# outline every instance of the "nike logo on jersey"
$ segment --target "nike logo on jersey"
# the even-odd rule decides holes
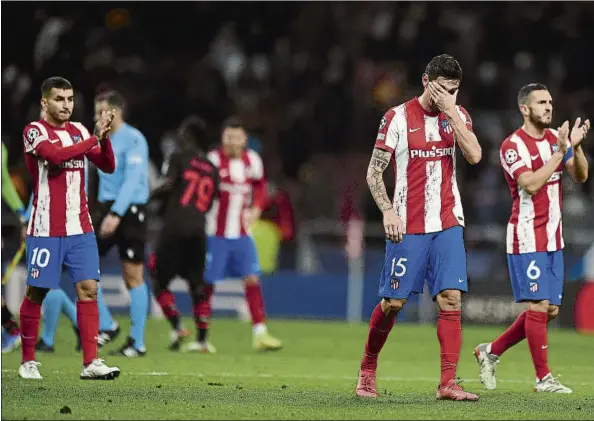
[[[549,346],[547,345],[542,345],[541,348],[543,349],[545,349]]]
[[[534,155],[536,156],[531,156],[532,161],[533,160],[535,160],[540,156],[538,155]]]
[[[412,133],[416,132],[417,131],[421,130],[421,128],[417,128],[413,129],[409,129],[409,132]]]
[[[459,283],[463,283],[465,281],[461,279],[458,280]]]

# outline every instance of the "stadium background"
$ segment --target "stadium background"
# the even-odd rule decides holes
[[[498,144],[521,123],[515,104],[518,87],[535,80],[546,84],[554,95],[554,123],[579,116],[594,118],[594,65],[590,57],[590,40],[594,39],[594,5],[590,3],[338,3],[177,3],[173,6],[144,4],[52,3],[3,3],[6,35],[2,41],[2,138],[8,148],[11,173],[26,202],[29,186],[22,157],[21,130],[27,122],[37,118],[40,82],[50,75],[66,76],[76,89],[75,119],[92,125],[92,99],[97,92],[110,88],[120,89],[128,103],[128,121],[139,128],[148,139],[155,183],[163,161],[168,154],[177,124],[189,114],[198,114],[210,121],[210,142],[217,143],[219,122],[233,112],[243,117],[250,131],[250,145],[263,155],[274,202],[264,215],[279,226],[281,241],[278,260],[267,261],[271,273],[262,280],[270,317],[366,319],[375,303],[378,274],[383,261],[381,219],[363,179],[379,121],[386,109],[420,93],[420,76],[429,58],[446,51],[456,57],[465,69],[458,101],[470,111],[484,155],[478,166],[458,165],[458,180],[469,226],[466,232],[471,293],[467,298],[465,314],[471,321],[500,323],[513,319],[519,308],[512,303],[505,260],[504,227],[510,212],[509,192],[498,164]],[[564,232],[566,242],[567,308],[571,307],[576,293],[594,262],[593,179],[580,186],[565,179]],[[115,311],[125,308],[127,296],[119,280],[117,256],[113,253],[104,263],[106,298]],[[242,313],[242,288],[231,280],[219,288],[214,310]],[[7,244],[1,256],[4,264],[17,248],[16,221],[2,204],[2,232]],[[408,320],[430,321],[433,306],[421,296],[403,315]],[[22,294],[22,269],[16,272],[6,292],[10,308],[17,311]],[[262,240],[267,251],[279,238],[274,229]],[[584,147],[591,158],[594,153],[594,142],[590,135]],[[158,212],[151,219],[151,234],[160,228]],[[572,324],[573,316],[569,310],[560,323]],[[180,299],[181,309],[189,311],[189,299]],[[386,179],[389,192],[394,180],[389,173]]]

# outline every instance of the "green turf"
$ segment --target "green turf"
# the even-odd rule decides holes
[[[44,381],[24,381],[17,377],[20,352],[2,356],[2,419],[376,419],[594,419],[594,338],[581,336],[573,332],[554,330],[550,333],[550,363],[554,374],[563,373],[562,382],[576,390],[573,395],[536,394],[531,391],[534,375],[526,343],[522,343],[505,355],[498,367],[498,390],[485,392],[477,379],[478,370],[471,351],[476,344],[493,338],[502,328],[466,327],[464,331],[464,345],[458,372],[468,390],[478,392],[481,398],[480,402],[444,402],[434,400],[439,371],[439,350],[433,326],[396,325],[380,359],[378,374],[378,389],[382,396],[376,400],[363,400],[354,396],[356,377],[367,329],[365,325],[350,326],[342,323],[282,321],[271,321],[268,328],[285,341],[285,349],[275,353],[256,353],[251,348],[250,325],[234,320],[215,320],[211,339],[220,352],[215,355],[178,354],[167,351],[168,327],[165,321],[150,320],[147,327],[149,356],[133,360],[120,357],[108,357],[107,362],[123,369],[120,378],[112,382],[91,382],[79,380],[81,359],[73,350],[74,335],[63,319],[56,342],[57,354],[38,354]],[[60,414],[63,407],[69,407],[71,414]]]

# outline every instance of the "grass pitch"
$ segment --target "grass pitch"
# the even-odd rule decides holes
[[[558,329],[550,331],[550,364],[554,375],[562,374],[562,382],[575,390],[573,395],[536,394],[532,392],[534,373],[526,343],[521,343],[503,356],[498,367],[498,390],[486,392],[478,381],[478,367],[472,355],[475,344],[493,339],[503,327],[465,326],[463,349],[458,371],[466,389],[478,393],[481,399],[477,402],[444,402],[435,400],[435,391],[439,378],[439,349],[434,326],[396,324],[379,360],[378,389],[382,396],[376,400],[363,400],[353,395],[368,326],[328,322],[270,321],[269,330],[284,340],[285,349],[274,353],[257,353],[251,349],[251,327],[237,320],[217,319],[213,324],[211,339],[219,352],[214,355],[174,353],[167,350],[169,328],[165,321],[149,320],[147,327],[148,355],[143,358],[107,357],[107,363],[122,368],[121,378],[111,382],[80,381],[81,356],[74,351],[74,334],[63,319],[56,338],[56,354],[37,354],[44,381],[24,381],[17,376],[21,352],[2,356],[2,419],[368,419],[594,419],[594,338]],[[126,319],[120,318],[123,331],[115,344],[110,344],[101,354],[120,345],[127,330]],[[185,320],[186,327],[192,327],[191,320]]]

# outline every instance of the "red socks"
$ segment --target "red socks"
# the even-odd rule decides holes
[[[208,285],[204,287],[204,293],[205,297],[201,302],[195,303],[193,308],[194,316],[198,329],[208,329],[211,315],[211,301],[213,293],[213,285]]]
[[[459,359],[462,341],[461,314],[461,310],[456,310],[450,311],[440,310],[438,318],[437,331],[438,339],[440,343],[441,354],[441,380],[440,385],[444,385],[450,381],[455,380],[457,364]]]
[[[525,324],[527,312],[526,311],[521,314],[518,317],[510,327],[494,341],[491,344],[491,349],[490,353],[499,356],[501,356],[505,351],[523,340],[526,336]]]
[[[377,367],[377,362],[378,356],[386,341],[390,332],[394,326],[395,316],[393,313],[388,316],[384,314],[381,308],[381,303],[378,303],[372,313],[370,320],[370,327],[367,341],[365,347],[365,351],[361,366],[361,370],[370,371],[375,371]]]
[[[543,312],[527,311],[526,313],[525,330],[537,377],[539,380],[546,376],[550,371],[547,361],[547,350],[548,346],[547,339],[547,330],[548,314]]]
[[[265,318],[264,303],[260,285],[259,283],[245,283],[245,295],[251,315],[253,325],[263,323],[265,322]]]
[[[35,347],[38,336],[39,325],[41,314],[41,305],[33,302],[29,298],[25,297],[21,305],[20,312],[21,337],[22,359],[22,363],[29,361],[35,361]]]
[[[179,313],[177,309],[174,295],[168,290],[162,290],[157,295],[156,299],[160,306],[163,312],[167,319],[170,319],[174,317],[179,317]]]
[[[77,301],[77,321],[80,332],[83,355],[83,363],[85,366],[91,363],[95,359],[97,358],[97,337],[99,333],[99,313],[96,299],[91,301]]]

